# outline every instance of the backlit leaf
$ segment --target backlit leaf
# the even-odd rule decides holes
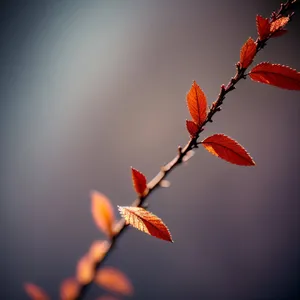
[[[101,261],[103,257],[104,257],[108,250],[110,245],[107,241],[94,241],[91,246],[89,250],[88,255],[93,262],[95,263]]]
[[[258,35],[260,40],[263,40],[267,38],[270,34],[270,24],[268,18],[263,18],[262,16],[258,15],[256,17],[256,23]]]
[[[110,291],[129,296],[133,294],[133,286],[129,279],[128,278],[124,273],[117,269],[112,267],[102,267],[97,273],[95,278],[95,282],[102,287]]]
[[[132,179],[134,188],[138,195],[142,196],[146,193],[147,189],[147,183],[146,178],[142,173],[137,170],[133,168],[131,168],[132,172]]]
[[[78,297],[79,293],[80,286],[79,285],[75,278],[66,278],[62,283],[60,289],[60,296],[61,300],[74,300]]]
[[[123,207],[117,206],[123,218],[125,219],[126,223],[131,225],[137,229],[157,238],[172,242],[172,238],[170,233],[167,227],[160,218],[141,207]]]
[[[112,237],[113,235],[113,225],[115,221],[114,211],[109,199],[104,195],[96,191],[92,191],[91,194],[91,200],[92,204],[91,207],[92,213],[94,220],[97,225],[108,237]]]
[[[278,30],[284,27],[289,21],[289,17],[283,17],[274,21],[270,24],[270,29],[271,33],[273,33]]]
[[[202,90],[201,89],[195,81],[193,81],[192,86],[188,93],[187,94],[187,105],[191,116],[193,120],[197,125],[201,126],[202,123],[206,120],[207,114],[207,102],[206,97]]]
[[[43,289],[36,285],[32,283],[25,283],[24,286],[24,288],[28,296],[33,300],[47,300],[51,299],[49,297]]]
[[[300,90],[300,73],[290,67],[277,64],[272,64],[267,62],[263,62],[254,67],[249,74],[252,80],[266,84],[267,84],[290,90]]]
[[[85,255],[79,260],[77,264],[76,275],[77,281],[82,285],[90,283],[93,279],[95,271],[94,270],[94,262],[89,255]]]
[[[214,155],[219,157],[233,164],[244,166],[251,166],[256,164],[251,157],[243,147],[234,140],[227,136],[223,134],[215,134],[205,139],[201,142],[205,149]]]
[[[251,64],[256,53],[256,44],[254,40],[250,37],[245,43],[242,47],[240,53],[240,61],[241,67],[246,69]]]
[[[186,127],[189,133],[192,138],[196,136],[197,136],[197,135],[199,131],[199,127],[194,121],[186,120]]]

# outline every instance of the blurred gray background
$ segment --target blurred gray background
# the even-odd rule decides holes
[[[128,205],[136,198],[131,182],[130,166],[134,166],[150,179],[158,172],[160,167],[175,156],[178,145],[184,145],[188,139],[184,120],[190,118],[184,101],[194,78],[204,91],[210,104],[217,97],[221,83],[227,83],[234,74],[240,48],[249,36],[256,37],[255,17],[258,12],[267,18],[271,11],[279,7],[280,1],[217,1],[126,0],[122,1],[70,0],[9,0],[0,2],[0,86],[1,190],[0,299],[28,299],[21,285],[26,281],[33,282],[45,289],[53,299],[57,299],[60,281],[74,274],[76,263],[94,240],[104,238],[91,218],[89,192],[95,189],[107,195],[114,205]],[[130,228],[122,238],[105,264],[117,267],[129,276],[135,287],[134,300],[296,299],[300,298],[300,243],[299,130],[300,94],[248,81],[239,82],[237,90],[229,93],[222,110],[206,128],[203,137],[221,132],[239,141],[255,159],[257,166],[248,168],[231,165],[200,148],[192,159],[169,176],[171,188],[158,190],[149,199],[149,210],[161,217],[170,229],[175,243],[167,243]],[[299,39],[300,11],[288,27],[288,35],[272,40],[256,60],[285,64],[300,70],[300,46]],[[105,292],[94,285],[86,299],[94,299]]]

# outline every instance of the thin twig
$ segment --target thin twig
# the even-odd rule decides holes
[[[214,115],[220,110],[226,95],[231,91],[235,89],[236,84],[242,79],[246,79],[247,74],[245,74],[246,69],[241,67],[237,64],[237,70],[235,75],[231,79],[226,86],[222,85],[218,98],[213,103],[210,108],[206,119],[202,124],[197,135],[191,138],[184,147],[178,147],[178,154],[167,164],[162,167],[160,171],[147,185],[148,191],[145,195],[138,198],[131,204],[131,206],[140,207],[144,205],[146,200],[153,191],[160,187],[160,184],[167,176],[172,171],[178,166],[183,163],[183,159],[187,153],[193,149],[198,147],[198,140],[200,133],[204,130],[204,126],[209,122],[211,122]],[[125,230],[128,226],[123,218],[115,226],[114,230],[115,234],[111,240],[109,247],[104,257],[98,262],[94,266],[95,273],[108,257],[110,252],[115,248],[116,242],[119,237]],[[270,17],[271,22],[272,21],[276,20],[286,15],[296,1],[294,0],[290,0],[281,5],[277,12],[273,12]],[[76,300],[82,300],[86,294],[93,281],[89,283],[81,286],[79,294]],[[266,46],[266,43],[270,37],[263,40],[256,39],[257,46],[255,55]],[[289,14],[290,20],[294,13]]]

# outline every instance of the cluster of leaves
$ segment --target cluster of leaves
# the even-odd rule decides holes
[[[138,198],[131,206],[118,206],[119,211],[123,219],[116,221],[114,210],[109,199],[104,195],[96,191],[91,192],[91,211],[96,224],[108,238],[108,240],[96,241],[92,244],[88,252],[78,262],[75,277],[64,280],[61,285],[60,296],[62,300],[81,299],[89,285],[93,282],[97,283],[103,288],[120,295],[131,295],[133,291],[133,286],[125,274],[115,268],[109,267],[98,268],[113,246],[117,238],[128,225],[154,237],[167,241],[173,242],[169,229],[160,218],[149,212],[143,204],[148,195],[157,187],[167,187],[171,184],[164,179],[175,166],[190,159],[193,155],[193,149],[201,145],[210,153],[232,164],[243,166],[254,166],[255,162],[245,149],[238,142],[226,135],[218,133],[198,141],[199,136],[208,122],[212,122],[212,118],[216,112],[220,111],[226,94],[234,89],[237,82],[242,79],[249,77],[254,81],[289,90],[300,90],[300,73],[289,67],[268,62],[262,62],[253,67],[247,74],[246,71],[253,62],[256,55],[266,44],[269,39],[286,34],[285,26],[289,23],[294,13],[284,16],[288,9],[296,0],[283,3],[278,12],[274,12],[270,18],[256,17],[256,23],[258,36],[256,40],[249,37],[240,50],[240,58],[236,66],[237,70],[235,75],[226,86],[222,85],[218,98],[208,107],[206,96],[195,80],[186,96],[187,106],[192,120],[186,120],[186,126],[190,139],[184,148],[179,147],[177,156],[161,169],[157,176],[147,183],[146,177],[136,169],[131,168],[132,182]],[[25,291],[34,300],[46,300],[50,299],[44,290],[31,283],[25,283]],[[116,296],[102,296],[97,300],[114,300]]]

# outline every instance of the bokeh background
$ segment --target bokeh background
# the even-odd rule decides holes
[[[249,36],[256,37],[255,17],[257,13],[267,17],[272,10],[279,7],[280,1],[256,1],[218,0],[214,1],[128,0],[124,1],[78,0],[1,0],[0,5],[0,114],[1,153],[0,264],[1,300],[28,299],[21,285],[26,281],[33,282],[44,288],[53,299],[58,299],[59,282],[74,274],[77,260],[86,252],[93,240],[105,238],[91,218],[89,192],[94,188],[108,196],[114,205],[128,205],[136,198],[131,182],[130,166],[137,168],[150,179],[158,172],[160,167],[175,156],[178,145],[184,145],[188,138],[184,121],[189,117],[184,97],[194,78],[205,92],[210,103],[217,97],[221,83],[227,83],[234,74],[240,48]],[[161,300],[276,299],[300,299],[300,185],[300,151],[299,132],[300,94],[256,83],[247,80],[239,83],[237,89],[228,95],[221,113],[216,115],[214,123],[208,125],[202,137],[221,131],[239,141],[255,159],[257,166],[246,168],[228,164],[200,148],[192,159],[169,176],[171,188],[157,190],[149,199],[149,210],[161,217],[171,230],[175,243],[170,244],[131,229],[121,238],[106,264],[117,267],[129,276],[136,288],[132,300],[151,299]],[[299,12],[288,26],[289,33],[281,38],[273,39],[256,59],[289,65],[300,70]],[[94,299],[104,292],[94,285],[86,299]]]

